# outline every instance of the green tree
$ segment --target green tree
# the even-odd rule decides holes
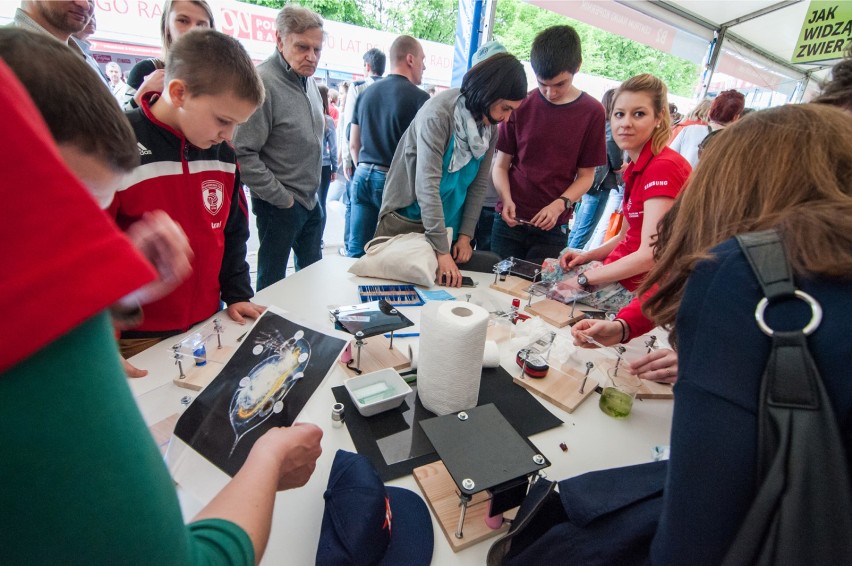
[[[538,32],[553,25],[570,25],[575,28],[580,36],[583,48],[583,59],[582,72],[621,81],[641,73],[650,72],[658,76],[665,82],[672,93],[690,97],[698,79],[699,65],[620,36],[518,0],[498,0],[496,7],[493,37],[506,46],[507,50],[523,60],[528,60],[533,39]]]
[[[457,7],[457,0],[290,0],[241,0],[245,2],[279,9],[289,3],[301,5],[318,13],[326,19],[399,34],[407,34],[418,38],[451,45],[454,39]]]
[[[528,60],[533,39],[540,30],[556,25],[572,25],[581,37],[584,57],[582,72],[621,81],[640,73],[652,72],[665,81],[672,93],[690,97],[698,78],[698,65],[631,40],[518,0],[497,0],[494,27],[494,38],[504,44],[509,52],[524,60]],[[315,11],[327,19],[448,44],[453,44],[458,10],[458,0],[289,0],[242,0],[251,3],[280,9],[287,3],[299,4]]]

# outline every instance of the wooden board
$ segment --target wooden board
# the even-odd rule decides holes
[[[519,298],[524,300],[528,300],[530,296],[526,290],[532,285],[532,282],[522,278],[512,275],[508,275],[504,281],[499,280],[491,284],[490,288]]]
[[[671,384],[655,382],[646,380],[642,380],[642,385],[637,394],[637,398],[642,399],[674,399],[673,389]]]
[[[551,299],[545,299],[525,307],[525,311],[531,314],[539,317],[550,324],[558,328],[562,328],[568,325],[571,319],[572,307],[558,301]],[[579,313],[578,309],[575,314]]]
[[[208,363],[203,366],[196,366],[192,359],[183,359],[182,364],[186,377],[182,378],[176,376],[172,381],[178,386],[197,391],[204,389],[218,374],[221,370],[226,362],[231,358],[236,348],[228,345],[221,348],[214,347],[207,349],[207,357]],[[175,364],[174,371],[178,374],[178,369]]]
[[[443,463],[439,461],[414,469],[413,475],[426,501],[437,520],[451,549],[455,552],[462,550],[489,538],[501,535],[509,529],[507,523],[498,529],[491,529],[485,524],[489,495],[485,491],[475,494],[468,504],[463,527],[463,538],[459,539],[455,535],[461,512],[458,489]],[[517,510],[512,510],[503,517],[513,517]]]
[[[515,383],[552,403],[570,414],[587,398],[593,393],[597,385],[594,376],[590,376],[585,385],[583,394],[579,392],[583,380],[584,374],[570,368],[561,370],[551,367],[545,377],[541,378],[522,377],[519,371],[517,377],[512,377]]]
[[[395,344],[394,348],[390,348],[390,340],[383,336],[379,335],[365,339],[361,351],[360,368],[364,374],[387,368],[392,368],[400,371],[410,367],[410,358],[395,347],[400,343]],[[359,375],[354,371],[346,367],[346,363],[339,358],[338,362],[349,377]],[[351,343],[351,349],[353,360],[353,367],[357,361],[357,350],[354,339]]]
[[[179,416],[178,412],[150,426],[149,430],[155,442],[162,454],[165,454],[167,448],[174,431]]]

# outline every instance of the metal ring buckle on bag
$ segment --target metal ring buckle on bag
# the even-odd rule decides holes
[[[802,331],[806,335],[810,335],[817,329],[821,322],[823,313],[821,306],[817,300],[810,295],[800,290],[794,290],[795,296],[805,302],[810,306],[812,313],[811,319]],[[775,331],[766,324],[764,317],[765,311],[770,301],[765,297],[758,302],[755,313],[755,318],[759,328],[768,336],[773,336]]]

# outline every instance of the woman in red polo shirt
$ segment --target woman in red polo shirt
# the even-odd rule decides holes
[[[627,153],[631,161],[624,174],[625,190],[623,207],[625,220],[619,235],[595,249],[585,252],[567,249],[559,259],[560,267],[568,272],[557,285],[557,290],[564,295],[573,291],[586,290],[592,294],[580,301],[605,310],[618,310],[629,303],[641,282],[654,263],[653,248],[658,222],[671,207],[691,172],[690,164],[676,152],[667,147],[671,129],[671,118],[668,111],[667,88],[661,80],[651,74],[642,74],[625,81],[618,89],[614,98],[611,125],[614,139],[620,148]]]

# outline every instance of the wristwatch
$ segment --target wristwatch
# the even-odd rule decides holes
[[[569,210],[573,204],[572,202],[569,198],[562,196],[561,196],[557,199],[563,201],[565,206],[565,210]]]
[[[583,288],[585,290],[589,290],[590,286],[590,285],[587,278],[585,274],[580,274],[577,278],[577,282],[579,286]]]

